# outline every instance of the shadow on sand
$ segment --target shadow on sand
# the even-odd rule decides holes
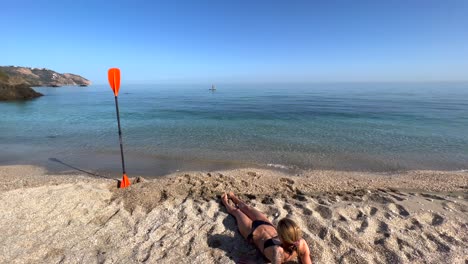
[[[49,158],[49,161],[52,161],[58,163],[67,167],[93,176],[102,178],[114,180],[118,181],[119,180],[115,179],[104,176],[88,171],[78,168],[62,161],[56,158]]]
[[[246,264],[255,263],[264,263],[263,259],[261,255],[256,249],[253,245],[249,244],[242,236],[238,230],[236,221],[234,217],[229,214],[223,221],[223,225],[229,230],[233,231],[234,237],[227,234],[212,234],[210,231],[207,237],[207,244],[212,248],[217,248],[222,250],[226,252],[226,256],[231,259],[235,261],[235,263],[242,263]],[[223,211],[226,212],[226,211],[223,205]]]

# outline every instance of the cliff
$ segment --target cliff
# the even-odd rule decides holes
[[[21,100],[35,98],[35,97],[42,96],[42,94],[36,92],[31,88],[23,84],[19,84],[13,85],[9,83],[9,76],[3,72],[1,70],[0,73],[0,101],[13,100]]]
[[[0,66],[0,71],[6,74],[9,78],[9,84],[24,84],[30,86],[49,86],[53,87],[64,86],[87,86],[91,84],[91,82],[81,76],[73,74],[67,73],[61,74],[51,70],[43,68],[35,68],[12,66]]]
[[[28,85],[24,83],[17,83],[11,82],[10,76],[0,70],[0,101],[13,100],[21,100],[30,99],[42,96],[42,94],[35,91]]]
[[[13,84],[15,85],[5,83],[1,81],[0,82],[0,101],[17,100],[22,100],[35,98],[41,96],[42,96],[42,94],[35,91],[32,88],[25,84]]]

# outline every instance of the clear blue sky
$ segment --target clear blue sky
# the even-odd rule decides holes
[[[121,67],[122,80],[129,83],[174,82],[264,82],[379,81],[419,81],[468,80],[468,1],[464,0],[338,1],[256,1],[250,0],[176,1],[70,1],[66,0],[30,1],[2,1],[0,8],[0,22],[2,26],[0,46],[0,65],[13,65],[49,68],[63,73],[68,72],[80,74],[96,83],[106,83],[108,67]]]

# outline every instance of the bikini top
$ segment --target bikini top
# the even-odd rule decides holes
[[[262,225],[269,225],[275,227],[270,223],[265,221],[259,220],[254,220],[252,223],[252,227],[251,232],[248,236],[247,239],[248,241],[253,242],[253,233],[256,228]],[[275,237],[268,239],[264,242],[264,246],[263,251],[267,248],[269,247],[276,246],[281,246],[281,242],[277,240],[272,239],[275,238],[279,237],[277,236],[275,236]],[[290,254],[292,254],[292,251],[286,249],[286,251]],[[275,242],[276,240],[276,244]]]
[[[274,246],[281,246],[281,242],[272,238],[270,238],[264,242],[264,250],[263,248],[264,252],[266,248]],[[292,255],[295,249],[291,248],[284,248],[283,246],[283,250],[290,256]],[[275,239],[277,237],[276,235]]]
[[[276,241],[272,239],[274,238],[271,238],[267,240],[264,243],[264,247],[263,251],[264,250],[269,247],[276,246],[278,246],[282,244],[280,243],[278,244],[274,242]]]

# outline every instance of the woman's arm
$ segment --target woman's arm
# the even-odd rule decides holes
[[[312,264],[312,260],[311,260],[309,247],[307,243],[304,239],[301,239],[300,245],[299,246],[299,250],[298,254],[302,264]]]

